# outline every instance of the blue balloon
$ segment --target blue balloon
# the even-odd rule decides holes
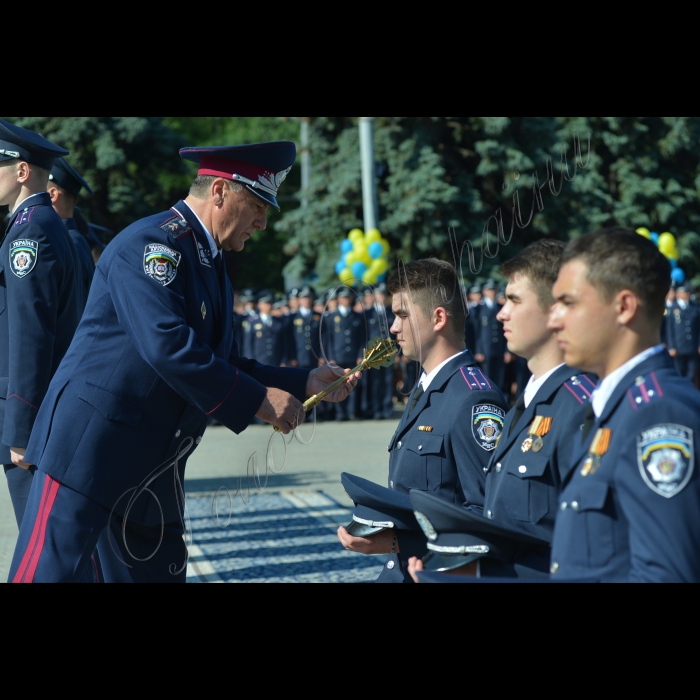
[[[683,284],[686,279],[686,274],[682,269],[678,268],[673,271],[672,276],[673,281],[678,284]]]
[[[336,274],[340,275],[346,268],[346,264],[344,260],[340,260],[336,265],[335,268]]]
[[[354,246],[353,242],[348,239],[346,239],[342,242],[341,246],[341,250],[344,255],[353,251],[354,250]]]
[[[369,246],[368,251],[370,256],[373,260],[377,260],[381,259],[384,255],[384,248],[382,244],[378,242],[374,242]]]
[[[650,233],[651,239],[655,244],[658,248],[660,237],[661,236],[657,233]]]
[[[669,259],[669,261],[673,270],[677,269],[678,267],[678,261],[673,259]]]
[[[369,268],[364,263],[360,262],[356,262],[352,267],[352,273],[355,278],[361,279],[368,270]]]

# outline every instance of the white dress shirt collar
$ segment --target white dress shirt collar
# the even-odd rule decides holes
[[[540,390],[552,375],[565,365],[562,364],[549,372],[536,381],[533,375],[530,380],[525,391],[524,400],[526,409],[529,407],[536,397]]]
[[[597,390],[593,393],[592,404],[596,417],[600,418],[604,411],[609,401],[623,379],[637,367],[649,359],[663,352],[665,346],[659,345],[640,354],[612,373],[600,384]]]
[[[196,212],[185,202],[184,203],[188,208],[194,215],[202,227],[204,231],[210,247],[212,255],[214,259],[218,256],[219,252],[215,241],[213,237]]]
[[[442,363],[429,374],[423,373],[420,383],[423,388],[424,392],[427,392],[431,384],[435,379],[443,368],[455,359],[469,351],[466,350],[451,357]]]

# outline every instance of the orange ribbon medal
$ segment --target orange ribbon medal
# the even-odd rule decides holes
[[[537,453],[541,452],[544,447],[544,443],[543,438],[548,435],[552,428],[553,418],[549,417],[545,418],[539,416],[535,418],[529,432],[529,436],[524,442],[522,446],[522,453],[529,453],[531,450]]]
[[[590,449],[589,455],[581,470],[581,476],[586,477],[595,474],[600,470],[602,458],[609,451],[612,438],[612,430],[608,429],[600,429],[596,434]]]

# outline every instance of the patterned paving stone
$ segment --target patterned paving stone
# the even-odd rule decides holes
[[[247,505],[239,499],[229,500],[226,492],[212,493],[188,494],[187,505],[193,539],[188,576],[188,583],[371,583],[379,576],[384,558],[371,558],[346,552],[338,542],[336,534],[339,525],[346,525],[351,519],[351,512],[320,492],[289,492],[255,495]]]

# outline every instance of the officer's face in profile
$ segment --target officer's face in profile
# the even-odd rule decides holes
[[[617,298],[608,304],[588,281],[588,266],[580,260],[575,260],[563,266],[553,290],[555,302],[549,320],[549,328],[556,333],[559,344],[564,353],[567,365],[598,374],[602,379],[605,375],[608,355],[616,345],[620,328]]]
[[[411,299],[409,295],[398,293],[393,298],[393,311],[396,317],[390,332],[397,336],[397,342],[401,348],[405,357],[417,361],[422,361],[433,344],[434,338],[434,331],[431,319],[427,318],[422,311]]]
[[[504,330],[509,352],[529,360],[536,356],[538,352],[552,337],[552,331],[548,329],[549,311],[544,312],[539,303],[537,295],[526,276],[517,273],[510,281],[506,291],[506,302],[497,319],[504,324]]]
[[[227,183],[214,195],[215,205],[219,196],[219,204],[214,207],[212,221],[212,234],[219,247],[226,251],[242,252],[247,242],[257,231],[264,231],[267,226],[267,212],[269,207],[261,199],[244,189],[240,192],[234,192],[232,182],[221,181]]]

